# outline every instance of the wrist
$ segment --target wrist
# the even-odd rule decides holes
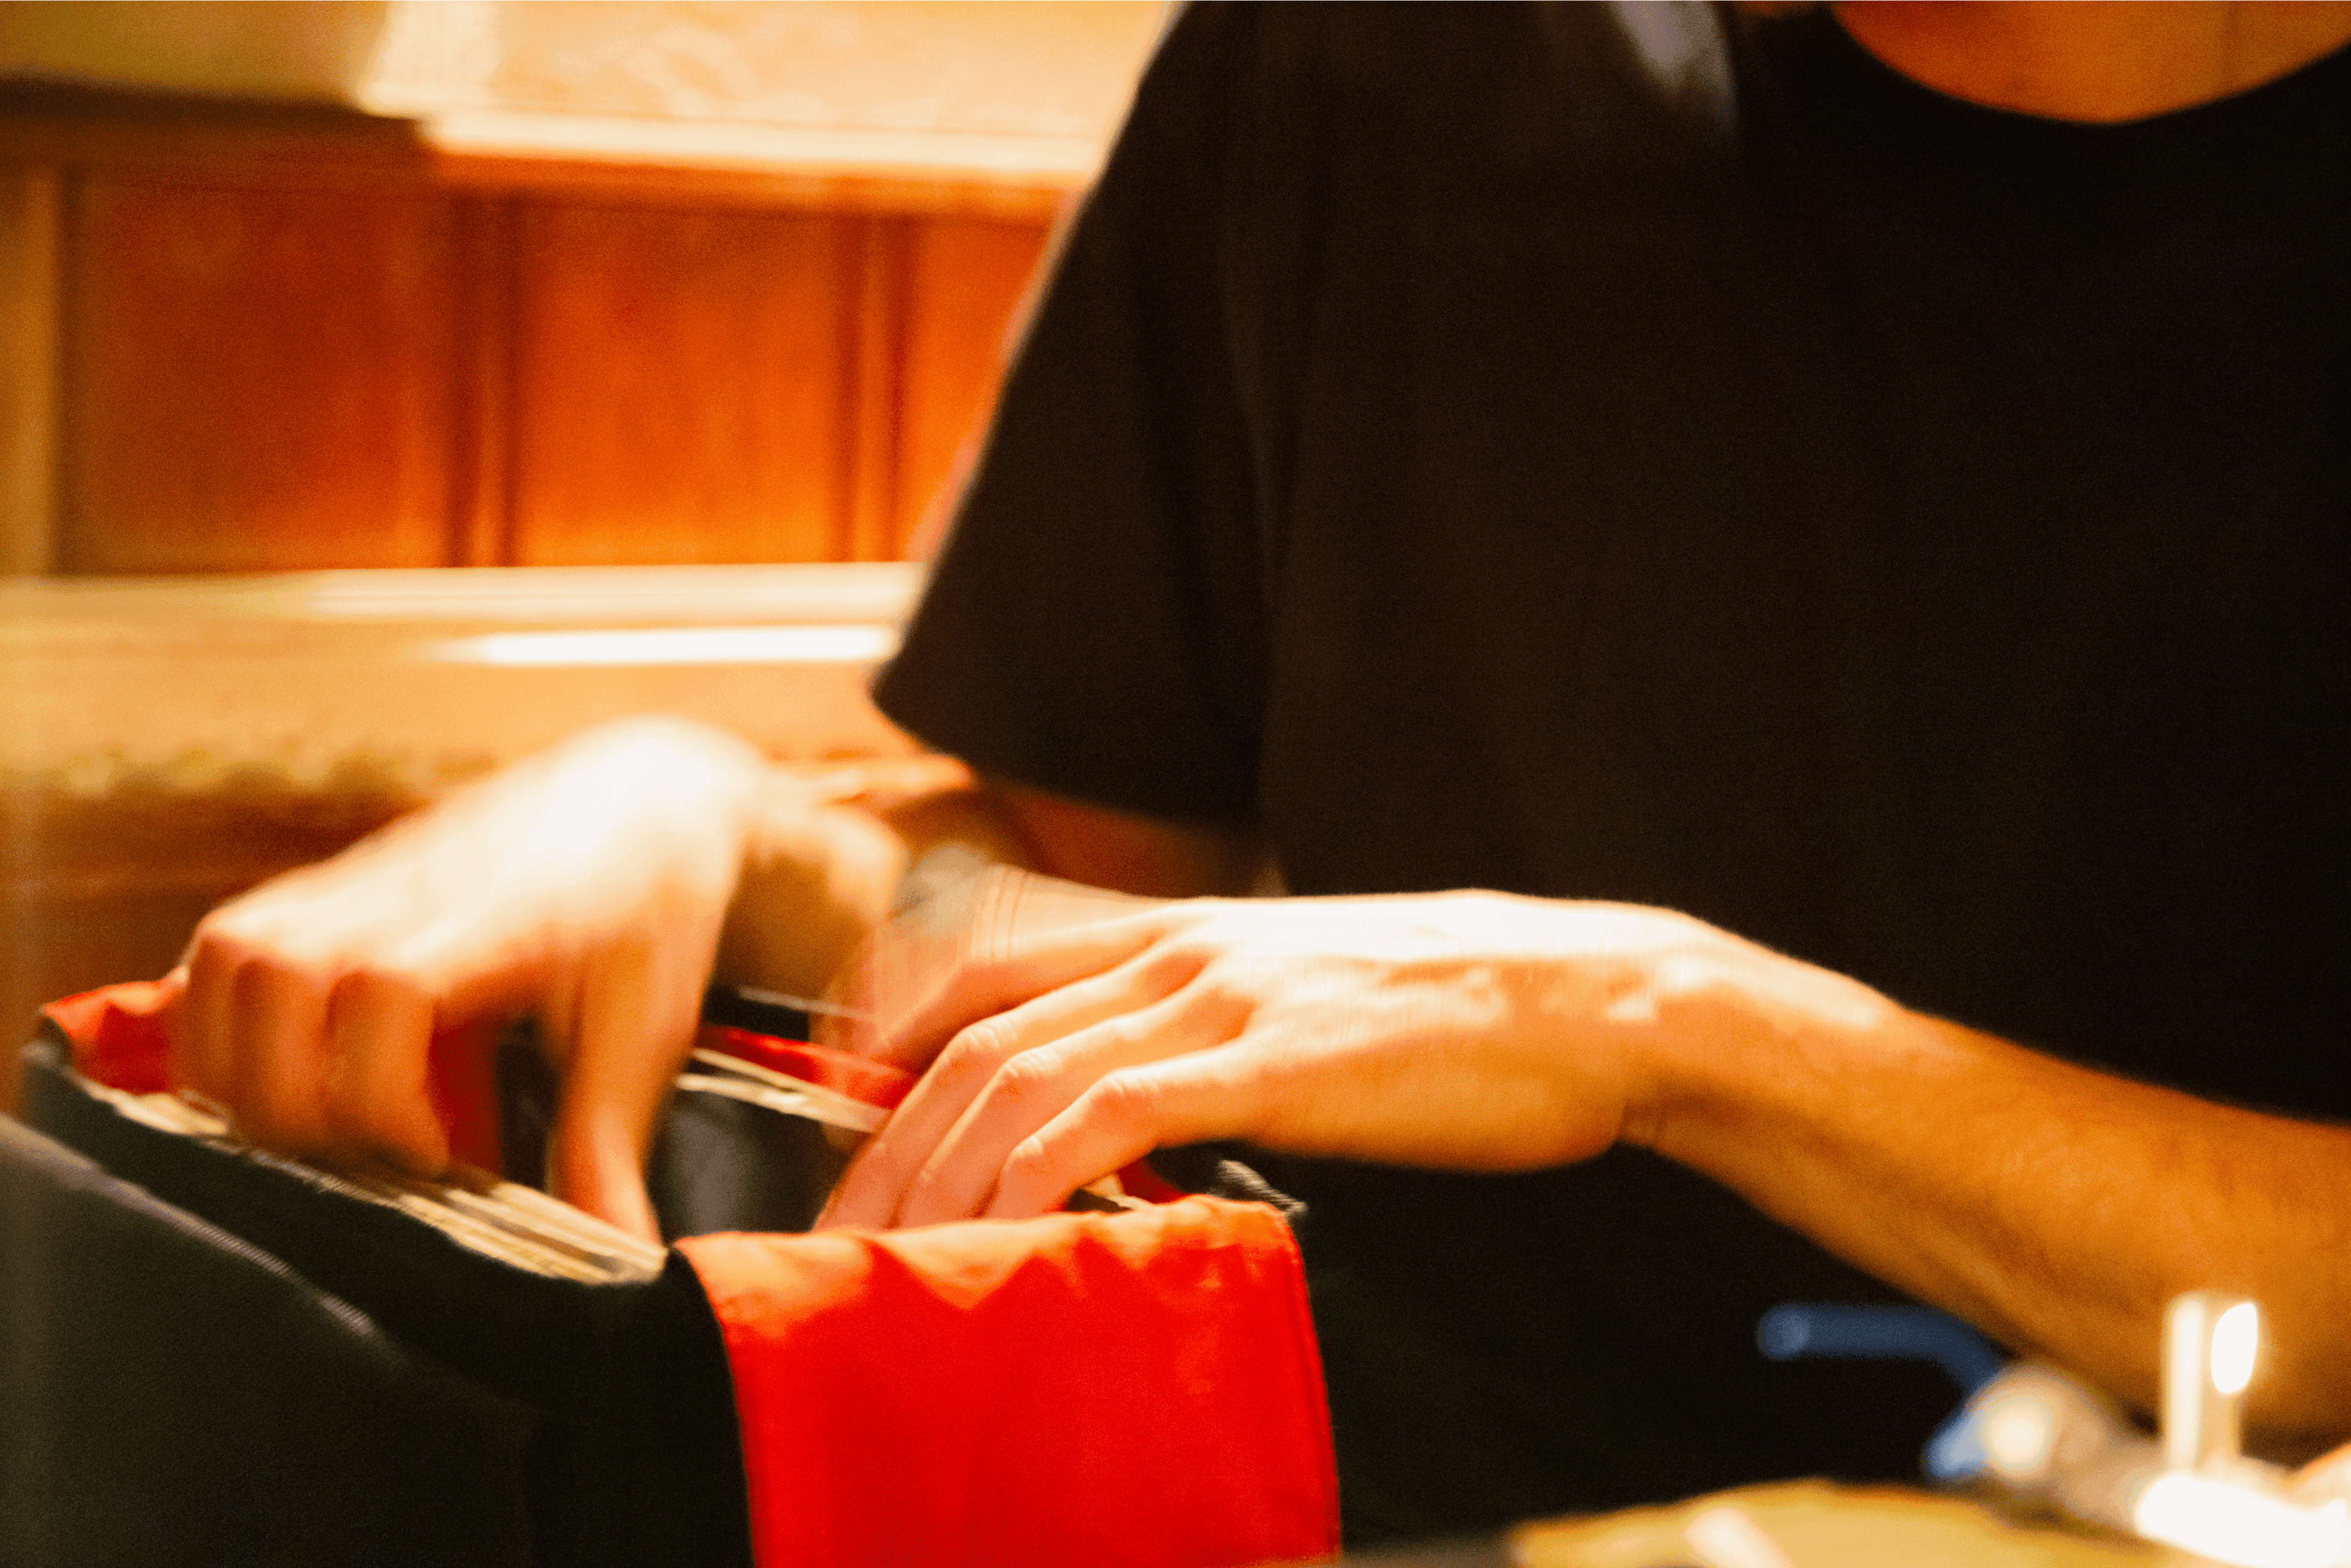
[[[894,887],[907,861],[904,843],[884,822],[858,807],[833,803],[811,791],[805,781],[770,768],[747,815],[737,881],[720,936],[713,977],[720,981],[799,995],[819,996],[866,936],[887,914]]]
[[[1716,1176],[1756,1148],[1783,1147],[1833,1110],[1842,1089],[1868,1062],[1928,1043],[1917,1030],[1923,1020],[1861,982],[1705,927],[1713,941],[1661,956],[1653,966],[1646,1021],[1626,1030],[1626,1125],[1623,1139]]]

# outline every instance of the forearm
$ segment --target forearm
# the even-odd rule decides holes
[[[2204,1286],[2241,1292],[2262,1303],[2267,1349],[2251,1396],[2253,1421],[2276,1428],[2335,1434],[2351,1417],[2351,1131],[2262,1115],[2085,1071],[1949,1024],[1907,1012],[1855,987],[1819,1009],[1690,1001],[1701,1021],[1658,1055],[1657,1092],[1634,1132],[1640,1141],[1734,1187],[1762,1208],[1882,1278],[1970,1319],[2015,1347],[2072,1366],[2146,1407],[2155,1401],[2161,1309],[2173,1293]]]
[[[719,980],[802,995],[818,995],[869,933],[889,914],[907,872],[931,852],[953,844],[984,859],[1096,888],[1157,897],[1243,892],[1258,874],[1259,851],[1247,836],[1106,810],[975,774],[946,758],[846,768],[813,778],[773,770],[748,840],[716,968]]]

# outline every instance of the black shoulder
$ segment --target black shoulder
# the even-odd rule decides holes
[[[1340,118],[1362,129],[1385,127],[1474,145],[1504,155],[1516,147],[1554,162],[1563,150],[1589,162],[1620,167],[1627,158],[1686,158],[1728,143],[1736,121],[1729,16],[1700,0],[1538,0],[1534,3],[1407,5],[1339,2],[1315,5],[1195,3],[1174,21],[1153,70],[1207,88],[1228,113],[1262,120],[1261,131],[1302,131],[1301,119]]]

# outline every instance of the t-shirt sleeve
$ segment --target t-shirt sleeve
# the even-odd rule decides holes
[[[1242,13],[1191,7],[1158,50],[1102,177],[1071,226],[1004,387],[995,422],[902,649],[874,687],[882,709],[916,736],[986,771],[1066,797],[1172,820],[1240,826],[1254,815],[1262,606],[1250,433],[1235,382],[1225,291],[1228,180],[1251,19]]]

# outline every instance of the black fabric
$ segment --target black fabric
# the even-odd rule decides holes
[[[847,1165],[851,1147],[818,1122],[706,1092],[682,1091],[674,1095],[659,1124],[645,1171],[646,1188],[665,1240],[724,1231],[800,1233],[810,1229]],[[507,1177],[542,1189],[559,1085],[528,1019],[521,1021],[500,1040],[496,1061],[500,1103],[502,1155]],[[767,1028],[782,1039],[805,1039],[806,1014],[778,1017],[784,1010],[712,991],[705,1009],[705,1019],[742,1028]]]
[[[524,1480],[542,1418],[531,1405],[452,1374],[385,1334],[373,1321],[235,1238],[112,1176],[67,1148],[3,1116],[0,1123],[0,1563],[99,1568],[163,1563],[519,1565],[538,1562]]]
[[[655,1281],[597,1285],[541,1276],[476,1252],[394,1210],[332,1189],[298,1165],[150,1129],[84,1093],[65,1073],[60,1043],[50,1038],[26,1048],[21,1103],[26,1120],[120,1177],[109,1199],[143,1193],[224,1231],[257,1264],[319,1294],[360,1307],[381,1335],[490,1406],[528,1417],[518,1494],[527,1503],[528,1562],[568,1564],[749,1563],[745,1479],[727,1363],[716,1322],[692,1269],[675,1253]],[[203,1279],[178,1254],[160,1252],[143,1266],[128,1242],[112,1262],[128,1272],[145,1268],[154,1291],[199,1289]],[[148,1478],[136,1469],[93,1467],[121,1507],[144,1509]],[[378,1507],[432,1508],[434,1499],[407,1486],[408,1470],[388,1468]],[[37,1280],[78,1267],[63,1242],[26,1257],[22,1273]],[[183,1376],[159,1375],[154,1393],[175,1407],[219,1393]],[[225,1393],[246,1415],[269,1411],[293,1391],[266,1379],[250,1393]],[[329,1410],[344,1397],[340,1385],[321,1380],[301,1390],[309,1406]],[[68,1319],[49,1322],[85,1358],[97,1354]],[[160,1451],[175,1446],[166,1425],[141,1431],[137,1441]],[[255,1355],[267,1355],[269,1323],[256,1319]],[[240,1541],[231,1520],[223,1539]]]
[[[811,1119],[778,1114],[758,1105],[714,1094],[682,1092],[675,1095],[648,1163],[646,1183],[667,1239],[723,1231],[799,1233],[810,1229],[848,1163],[851,1146],[830,1138],[825,1125]]]
[[[2338,1056],[2345,985],[2346,537],[2351,365],[2351,55],[2223,102],[2118,127],[2054,123],[1949,101],[1878,66],[1829,16],[1719,19],[1737,117],[1729,133],[1656,81],[1607,6],[1198,7],[1171,32],[1034,320],[923,607],[876,694],[893,719],[981,768],[1072,799],[1262,832],[1299,894],[1482,887],[1671,905],[2009,1039],[2206,1094],[2326,1117],[2351,1112]],[[1885,1294],[1708,1182],[1624,1150],[1577,1169],[1496,1181],[1256,1159],[1311,1211],[1303,1232],[1336,1415],[1349,1541],[1437,1534],[1780,1474],[1907,1475],[1949,1390],[1923,1369],[1763,1363],[1754,1320],[1773,1300]]]

